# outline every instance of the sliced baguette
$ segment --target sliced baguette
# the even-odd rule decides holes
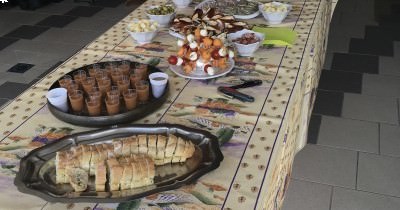
[[[106,167],[104,163],[98,163],[98,165],[96,165],[95,172],[95,190],[98,192],[104,192],[105,190],[105,186],[107,179],[107,171]]]
[[[139,152],[139,147],[138,140],[136,136],[136,135],[129,137],[128,141],[130,141],[131,148],[130,151],[131,154],[138,154]]]
[[[174,153],[172,160],[172,163],[176,163],[180,161],[180,160],[183,155],[185,147],[185,141],[181,138],[179,136],[175,152]]]
[[[114,149],[114,153],[116,157],[118,157],[122,156],[122,145],[123,147],[122,141],[118,140],[113,140],[112,145],[113,143]]]
[[[122,144],[122,156],[130,156],[131,142],[130,143],[129,138],[123,138],[125,139],[121,140]]]
[[[148,152],[147,137],[147,135],[138,135],[138,140],[139,148],[138,150],[140,154],[147,154]]]
[[[168,137],[168,141],[166,146],[165,153],[164,164],[171,163],[172,161],[173,156],[177,146],[178,139],[175,135],[171,134]]]
[[[148,135],[148,152],[147,154],[154,159],[156,158],[157,150],[157,135]]]
[[[165,151],[166,147],[167,139],[166,137],[162,135],[158,135],[157,142],[157,149],[156,158],[154,159],[155,163],[155,165],[163,165],[164,163]]]
[[[121,190],[125,190],[130,189],[131,182],[132,180],[132,176],[133,172],[132,165],[128,163],[123,165],[123,174],[120,182],[120,186]]]
[[[78,192],[82,192],[86,190],[88,185],[89,176],[86,170],[85,170],[81,168],[72,168],[68,170],[67,171],[67,175],[71,185],[77,193]]]

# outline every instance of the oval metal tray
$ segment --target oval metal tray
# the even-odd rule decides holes
[[[110,116],[106,115],[105,107],[102,107],[102,114],[104,115],[99,116],[77,115],[71,112],[64,112],[53,106],[48,100],[47,103],[50,112],[57,118],[63,121],[73,124],[88,127],[98,127],[129,123],[136,120],[140,119],[153,112],[163,105],[167,99],[168,94],[169,90],[169,85],[168,83],[163,95],[159,98],[153,98],[150,87],[150,95],[149,102],[145,104],[140,105],[136,108],[134,110],[122,112],[122,113]],[[94,64],[90,64],[77,69],[70,72],[67,75],[73,76],[74,72],[81,69],[88,71],[89,67]],[[149,73],[156,72],[162,72],[158,68],[149,65],[148,68]],[[55,81],[49,89],[49,90],[60,87],[58,81]],[[102,62],[100,63],[96,63],[103,67],[107,62]],[[131,68],[137,63],[131,62]]]
[[[179,125],[167,124],[159,124],[157,125],[149,125],[119,126],[111,128],[80,133],[64,137],[58,141],[49,144],[31,151],[28,155],[21,159],[20,164],[20,168],[14,181],[19,191],[37,196],[51,202],[103,202],[107,203],[116,202],[122,202],[140,198],[159,192],[175,189],[193,182],[205,174],[219,167],[220,163],[224,158],[220,150],[217,138],[208,132],[190,128]],[[154,185],[127,190],[104,192],[96,192],[90,187],[84,192],[74,192],[69,184],[55,184],[55,168],[54,163],[56,152],[62,150],[68,149],[72,146],[83,144],[89,144],[109,141],[113,138],[125,137],[137,134],[175,134],[193,142],[196,146],[196,150],[193,156],[184,163],[175,163],[156,167],[156,175],[154,179]]]

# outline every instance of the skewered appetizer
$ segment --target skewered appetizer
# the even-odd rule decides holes
[[[201,29],[199,26],[194,32],[194,34],[187,35],[185,40],[178,40],[177,44],[179,48],[177,55],[173,55],[168,58],[168,62],[172,65],[182,66],[183,69],[186,74],[190,74],[195,70],[205,71],[204,72],[209,75],[213,75],[217,73],[218,69],[223,69],[227,68],[227,63],[228,59],[234,57],[234,52],[225,46],[222,38],[212,37],[208,36],[208,31],[205,29]]]
[[[69,150],[57,152],[55,161],[56,171],[56,184],[70,183],[75,191],[80,192],[85,191],[88,187],[89,178],[94,176],[95,191],[102,192],[108,190],[113,191],[131,189],[150,185],[154,183],[154,179],[156,166],[174,163],[181,163],[192,157],[195,151],[195,147],[192,142],[170,134],[169,136],[157,135],[140,135],[117,139],[110,143],[106,143],[91,145],[81,145],[73,147]]]
[[[240,21],[235,20],[233,16],[229,15],[225,15],[217,11],[213,8],[209,8],[208,10],[204,11],[201,9],[196,9],[191,17],[184,16],[174,18],[171,30],[185,35],[189,34],[194,33],[196,29],[200,26],[206,29],[209,36],[216,35],[223,33],[223,32],[230,33],[236,32],[248,27],[247,23]]]

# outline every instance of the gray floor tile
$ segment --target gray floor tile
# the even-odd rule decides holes
[[[120,20],[127,16],[128,14],[134,10],[134,8],[132,9],[124,8],[120,9],[114,8],[104,8],[104,9],[100,11],[92,17],[104,19],[107,19]],[[117,11],[119,12],[116,12]]]
[[[364,153],[359,154],[358,170],[357,185],[357,189],[365,191],[394,196],[400,196],[400,159],[386,156],[381,156],[372,154]]]
[[[72,5],[56,3],[51,3],[35,10],[35,12],[39,13],[50,14],[54,14],[61,15],[67,12],[76,6],[77,5],[70,4]]]
[[[400,58],[400,41],[396,41],[392,42],[394,43],[393,48],[394,46],[394,53],[396,58]]]
[[[30,85],[20,83],[12,82],[6,82],[1,85],[0,84],[0,89],[2,90],[0,93],[0,98],[11,99],[13,99],[27,89]]]
[[[21,26],[20,24],[12,22],[0,22],[0,28],[1,28],[0,32],[0,36],[3,36],[16,29]]]
[[[385,210],[398,210],[400,206],[400,198],[396,198],[388,196],[380,195],[352,190],[348,189],[340,188],[335,187],[333,193],[331,210],[379,210],[377,209]]]
[[[80,17],[79,18],[64,27],[64,29],[72,29],[84,31],[97,31],[102,32],[102,33],[106,31],[119,21],[114,19],[93,18]]]
[[[387,155],[400,157],[400,127],[398,126],[389,125],[385,124],[381,124],[380,127],[380,153],[384,155]]]
[[[329,53],[327,52],[325,56],[325,60],[324,62],[323,69],[325,69],[330,70],[331,68],[332,63],[333,59],[333,53]]]
[[[327,50],[329,52],[340,52],[347,53],[349,50],[349,44],[350,40],[348,37],[344,36],[331,36],[333,37],[329,37],[328,41]]]
[[[99,32],[89,31],[84,31],[68,29],[52,28],[33,39],[36,41],[47,42],[45,41],[54,42],[60,42],[70,44],[79,45],[84,46],[92,41],[100,35],[100,33]]]
[[[330,201],[331,193],[331,186],[320,184],[304,181],[295,180],[291,180],[288,190],[286,194],[282,210],[329,210]]]
[[[345,93],[344,96],[342,112],[342,116],[346,118],[364,120],[375,122],[381,122],[391,124],[398,124],[397,109],[397,103],[395,98],[383,97],[372,96],[368,96],[356,94]]]
[[[379,75],[365,74],[363,77],[362,90],[362,94],[371,95],[381,96],[396,97],[400,97],[400,77]]]
[[[386,56],[380,56],[379,59],[379,73],[382,75],[389,75],[400,76],[400,67],[399,69],[400,63],[400,55],[398,58],[394,57]]]
[[[355,188],[356,180],[356,174],[357,152],[348,150],[338,149],[315,145],[310,145],[308,144],[296,155],[293,167],[293,178],[320,183],[351,188]]]
[[[10,100],[8,99],[0,98],[0,108],[1,108],[7,104]]]
[[[45,14],[40,14],[32,12],[20,11],[9,11],[5,10],[7,11],[1,11],[0,14],[0,22],[10,22],[11,19],[13,23],[17,24],[21,24],[32,25],[47,17],[47,15]]]
[[[31,51],[13,50],[15,51],[6,50],[2,50],[4,51],[0,51],[0,63],[12,64],[21,63],[27,63],[36,65],[41,66],[50,66],[56,62],[62,60],[64,60],[66,56],[58,54],[44,53]],[[66,55],[69,56],[73,53]]]
[[[364,121],[353,120],[335,117],[323,116],[322,119],[318,137],[317,144],[322,145],[348,149],[352,150],[363,151],[374,153],[379,153],[379,137],[378,124]]]

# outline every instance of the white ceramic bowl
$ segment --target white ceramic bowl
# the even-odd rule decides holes
[[[141,45],[149,43],[151,43],[155,36],[157,35],[158,29],[154,31],[144,32],[133,32],[129,30],[129,27],[126,29],[127,31],[133,39]]]
[[[242,56],[252,56],[258,49],[262,44],[265,38],[264,34],[256,32],[251,30],[245,29],[227,35],[229,40],[232,41],[238,38],[242,37],[243,34],[249,33],[253,33],[261,40],[255,43],[246,45],[235,42],[232,43],[234,43],[239,55]]]
[[[169,14],[163,15],[154,15],[147,13],[147,10],[146,13],[149,18],[150,19],[156,21],[161,27],[165,27],[168,26],[171,21],[175,16],[175,12]],[[158,6],[153,6],[148,9],[150,9],[160,7]]]
[[[185,8],[189,6],[189,4],[193,1],[191,0],[172,0],[178,9],[179,8]]]
[[[279,24],[286,18],[290,11],[292,7],[291,5],[278,2],[273,2],[273,4],[280,5],[285,5],[287,9],[287,11],[285,12],[266,12],[264,9],[264,5],[262,4],[259,5],[259,9],[262,14],[269,24]]]

